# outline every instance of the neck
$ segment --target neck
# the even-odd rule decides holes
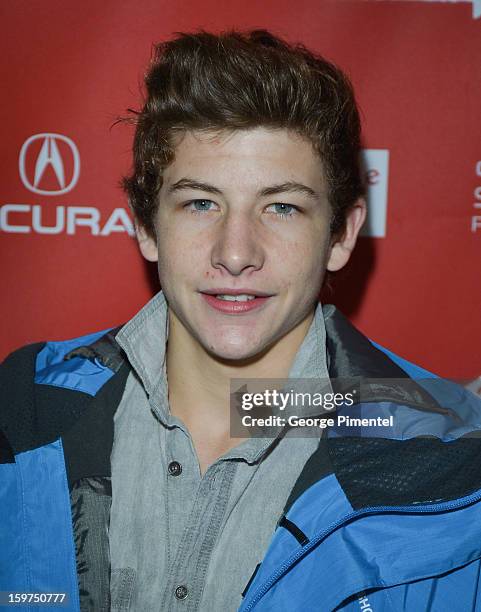
[[[291,365],[312,321],[315,311],[314,307],[304,319],[266,351],[252,358],[238,361],[220,359],[207,352],[197,340],[193,338],[173,313],[169,309],[169,333],[166,356],[166,362],[169,392],[169,401],[172,414],[183,420],[188,427],[207,420],[214,425],[220,436],[229,430],[229,404],[230,380],[237,378],[287,378]]]

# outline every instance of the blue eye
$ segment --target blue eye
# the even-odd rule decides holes
[[[192,201],[187,204],[187,209],[188,207],[193,214],[198,213],[207,212],[211,210],[210,205],[215,203],[211,201],[206,199],[197,199]]]
[[[276,203],[271,205],[267,208],[274,207],[275,209],[276,216],[281,218],[286,219],[295,215],[298,211],[297,207],[289,204],[281,203]]]

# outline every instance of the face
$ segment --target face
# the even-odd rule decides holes
[[[157,261],[161,286],[169,304],[171,329],[178,330],[210,354],[222,359],[243,360],[260,354],[311,318],[326,269],[338,269],[346,262],[363,218],[362,212],[354,224],[348,219],[347,239],[331,244],[329,229],[331,212],[327,197],[321,161],[308,140],[291,131],[257,128],[242,131],[209,133],[187,132],[177,142],[174,160],[164,172],[155,222],[156,240],[137,230],[142,254],[151,261]]]

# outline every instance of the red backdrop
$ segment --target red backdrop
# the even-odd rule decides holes
[[[335,292],[327,298],[340,306],[365,333],[396,352],[444,376],[471,378],[481,373],[480,261],[481,229],[480,69],[481,63],[481,24],[479,3],[299,0],[295,3],[279,0],[176,2],[165,0],[82,2],[15,0],[0,7],[4,67],[1,152],[0,227],[2,289],[0,358],[23,343],[47,339],[64,339],[118,324],[130,318],[156,290],[154,270],[147,268],[127,230],[126,203],[117,181],[130,166],[131,128],[111,124],[130,107],[139,107],[142,77],[154,43],[182,30],[266,27],[292,41],[301,41],[342,66],[353,79],[363,116],[365,149],[373,149],[368,167],[371,176],[375,234],[361,239],[353,262],[335,280]]]

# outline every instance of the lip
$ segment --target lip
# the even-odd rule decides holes
[[[219,299],[215,297],[216,294],[229,293],[232,295],[237,295],[248,292],[244,290],[235,292],[232,290],[227,291],[225,290],[216,290],[215,294],[205,292],[201,292],[202,297],[207,304],[214,309],[224,314],[239,315],[256,310],[264,305],[272,296],[268,295],[258,296],[251,291],[250,295],[256,295],[255,299],[243,302],[227,301]]]
[[[201,289],[200,293],[210,295],[217,295],[221,294],[234,295],[239,295],[243,294],[250,295],[254,295],[260,297],[270,297],[274,294],[270,294],[261,291],[249,288],[229,288],[226,287],[222,288],[218,288],[202,290]]]

